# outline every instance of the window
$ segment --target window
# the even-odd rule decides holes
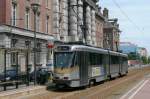
[[[30,19],[29,9],[27,7],[25,14],[25,28],[28,29],[29,29],[29,25]]]
[[[90,64],[93,65],[102,65],[102,57],[103,55],[102,54],[94,53],[90,53]]]
[[[16,26],[16,22],[17,12],[17,5],[13,3],[12,6],[12,13],[11,22],[12,26]]]
[[[41,50],[41,46],[42,44],[41,43],[37,43],[37,49]]]
[[[55,53],[55,67],[58,68],[63,68],[61,67],[66,68],[70,66],[73,65],[72,63],[74,56],[75,55],[71,52],[59,52]]]
[[[16,43],[18,42],[18,39],[12,39],[11,42],[11,47],[16,47]]]
[[[49,16],[46,16],[46,33],[50,32],[48,30],[49,24],[48,20],[49,22]]]
[[[12,52],[11,55],[11,65],[16,65],[17,63],[17,52]]]
[[[119,64],[119,56],[111,56],[111,64]]]
[[[26,48],[31,48],[31,41],[25,41],[25,44]]]

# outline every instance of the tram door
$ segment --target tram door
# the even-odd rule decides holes
[[[122,73],[123,67],[122,69],[123,65],[122,62],[122,57],[120,55],[119,60],[119,72]]]
[[[79,71],[80,73],[79,72],[80,76],[80,86],[84,86],[88,84],[88,62],[89,56],[87,52],[82,52],[84,51],[78,53],[78,59],[79,69],[80,69]]]

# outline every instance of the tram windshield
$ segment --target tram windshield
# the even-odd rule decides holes
[[[73,56],[74,56],[72,52],[59,52],[55,53],[55,67],[58,68],[63,68],[68,67],[72,65]]]

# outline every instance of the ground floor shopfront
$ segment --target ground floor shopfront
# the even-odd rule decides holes
[[[17,70],[17,73],[24,73],[26,74],[30,72],[34,71],[34,58],[36,61],[36,68],[43,67],[50,67],[50,69],[51,69],[53,62],[53,50],[52,48],[48,48],[47,46],[50,42],[51,44],[55,41],[54,37],[47,34],[41,33],[36,32],[36,49],[34,49],[34,32],[19,28],[6,25],[0,25],[0,76],[4,73],[8,74],[7,73],[7,70]],[[36,59],[34,55],[34,54],[34,50],[36,54]],[[4,75],[5,77],[8,75]],[[0,77],[0,79],[2,79],[2,77]],[[15,75],[14,72],[13,74]],[[6,81],[6,78],[5,79]]]

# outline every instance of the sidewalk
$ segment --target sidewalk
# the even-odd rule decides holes
[[[119,99],[150,99],[150,78],[148,78],[150,77],[146,78],[139,83],[127,93]]]
[[[19,97],[27,96],[28,95],[37,94],[45,91],[46,90],[46,86],[31,86],[27,87],[18,89],[12,90],[1,92],[0,93],[0,99],[17,99]]]

